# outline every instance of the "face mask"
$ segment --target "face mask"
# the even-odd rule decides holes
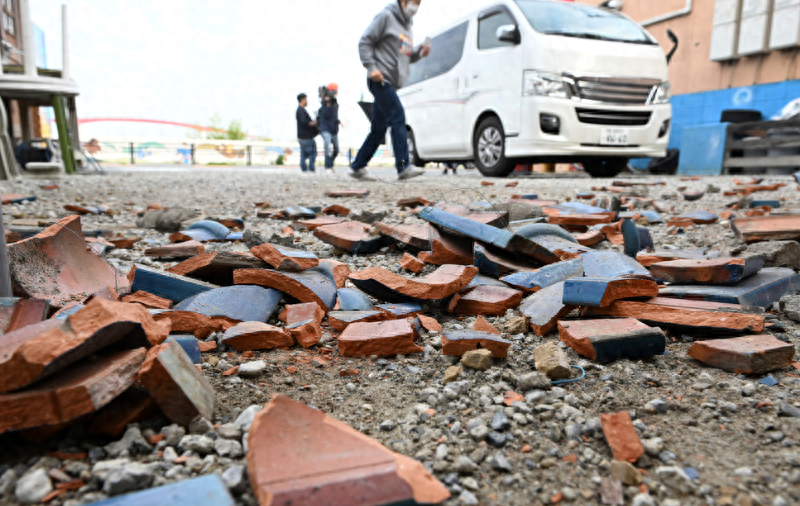
[[[414,3],[409,0],[408,4],[407,5],[404,9],[404,13],[406,17],[410,19],[414,17],[417,12],[419,8],[419,4]]]

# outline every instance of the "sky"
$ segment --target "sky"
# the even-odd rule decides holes
[[[319,108],[317,87],[334,82],[339,85],[340,118],[344,125],[339,141],[345,146],[358,147],[370,127],[357,103],[362,94],[367,98],[366,73],[359,60],[357,45],[362,32],[389,0],[30,0],[32,21],[45,31],[49,68],[61,68],[61,4],[68,5],[70,72],[79,85],[78,118],[118,117],[154,119],[205,124],[218,112],[226,126],[233,119],[241,120],[249,133],[291,143],[296,138],[295,114],[297,93],[304,92],[310,96],[310,110]],[[414,22],[415,45],[446,27],[449,23],[487,4],[492,0],[424,0]],[[177,139],[185,137],[186,129],[118,123],[98,123],[81,125],[81,139]]]

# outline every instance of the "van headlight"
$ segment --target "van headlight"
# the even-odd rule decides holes
[[[658,85],[655,92],[651,103],[655,105],[662,104],[669,104],[672,95],[671,90],[671,85],[668,81]]]
[[[546,96],[556,98],[568,98],[567,90],[561,76],[557,74],[534,71],[524,71],[523,90],[523,96]]]

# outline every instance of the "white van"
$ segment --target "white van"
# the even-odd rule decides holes
[[[409,81],[399,94],[406,110],[410,156],[417,167],[427,162],[473,161],[485,176],[506,177],[519,163],[582,163],[588,173],[597,177],[612,177],[625,168],[630,158],[665,157],[670,130],[671,112],[667,60],[661,47],[641,26],[617,11],[574,3],[545,0],[498,0],[486,9],[472,13],[433,38],[431,55],[412,66]]]

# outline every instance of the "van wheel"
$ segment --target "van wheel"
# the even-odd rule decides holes
[[[490,117],[483,120],[479,125],[474,135],[473,142],[474,161],[481,174],[488,177],[507,177],[516,167],[514,162],[505,157],[505,136],[501,121],[496,117]]]
[[[609,178],[614,177],[627,168],[629,159],[625,158],[608,158],[610,159],[605,159],[589,161],[583,163],[584,170],[594,178]]]
[[[415,137],[413,131],[410,129],[408,129],[407,134],[407,144],[409,155],[410,160],[413,165],[417,167],[422,168],[427,162],[423,160],[419,157],[417,153]]]

